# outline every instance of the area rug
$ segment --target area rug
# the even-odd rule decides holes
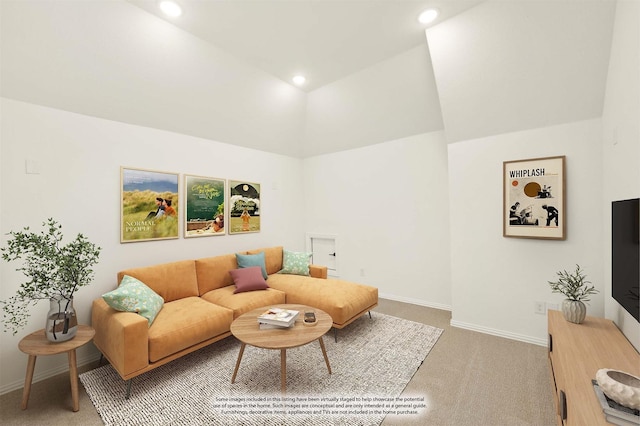
[[[318,342],[287,350],[287,391],[284,396],[280,391],[280,351],[268,350],[247,346],[234,385],[230,382],[241,343],[233,337],[227,338],[133,379],[130,399],[125,400],[126,384],[109,364],[80,375],[80,379],[103,421],[107,425],[361,425],[379,425],[387,414],[414,413],[425,405],[418,398],[401,396],[402,391],[424,361],[442,333],[442,329],[378,313],[372,311],[372,318],[363,316],[338,333],[338,341],[334,342],[333,331],[323,337],[332,370],[329,374]]]

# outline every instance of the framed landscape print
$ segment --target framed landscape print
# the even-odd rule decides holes
[[[260,232],[260,184],[246,182],[229,180],[229,234],[237,234],[255,232]]]
[[[566,223],[565,196],[565,156],[550,157],[503,162],[503,237],[510,237],[565,240]]]
[[[225,220],[225,206],[224,202],[226,191],[225,185],[226,181],[222,179],[186,175],[184,188],[185,194],[185,238],[194,237],[226,235]]]
[[[179,238],[179,197],[178,174],[131,168],[121,167],[121,243]]]

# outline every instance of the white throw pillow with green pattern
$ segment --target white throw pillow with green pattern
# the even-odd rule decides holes
[[[125,275],[122,280],[118,288],[101,296],[109,306],[118,311],[131,312],[137,313],[146,318],[150,327],[163,305],[165,300],[142,282],[135,278]]]
[[[312,253],[299,252],[295,252],[289,251],[285,249],[283,252],[283,269],[279,272],[283,274],[289,274],[302,275],[309,276],[309,266]]]

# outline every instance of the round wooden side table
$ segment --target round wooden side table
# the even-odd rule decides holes
[[[91,341],[95,334],[95,330],[91,327],[86,325],[78,325],[77,333],[75,337],[65,342],[55,343],[48,341],[45,335],[44,329],[39,330],[30,334],[22,339],[18,346],[21,352],[29,355],[24,387],[21,407],[24,411],[27,407],[34,371],[37,356],[54,355],[67,352],[68,356],[73,407],[74,412],[79,411],[78,382],[78,374],[76,360],[76,349]]]

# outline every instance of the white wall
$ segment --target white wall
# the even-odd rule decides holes
[[[35,231],[46,218],[52,217],[61,222],[66,238],[71,239],[80,231],[103,249],[94,282],[78,291],[74,303],[81,323],[89,324],[91,301],[116,286],[115,278],[117,271],[127,268],[183,259],[203,257],[274,245],[283,245],[294,250],[304,250],[304,231],[299,202],[302,198],[301,160],[173,133],[85,116],[3,98],[0,105],[2,110],[0,142],[1,174],[0,246],[5,246],[8,232],[29,226]],[[261,183],[261,233],[120,244],[120,166],[249,181]],[[17,349],[20,338],[44,326],[44,317],[48,309],[48,303],[42,302],[33,309],[29,325],[15,337],[8,333],[0,333],[0,393],[23,386],[27,357]],[[14,270],[19,265],[2,261],[0,265],[0,299],[4,300],[14,295],[24,277]],[[66,370],[68,365],[65,357],[41,357],[36,364],[36,378]],[[89,345],[78,352],[79,363],[98,355],[96,349]],[[38,162],[41,174],[25,174],[25,160]]]
[[[618,1],[607,83],[603,115],[603,201],[604,242],[603,246],[605,295],[605,316],[615,321],[635,347],[640,351],[640,324],[611,297],[611,201],[640,197],[640,14],[640,3],[636,1]]]
[[[305,232],[337,235],[339,244],[337,253],[341,278],[377,286],[382,297],[450,310],[451,301],[448,229],[449,225],[446,144],[442,131],[404,138],[357,149],[304,159],[303,171],[305,194]]]
[[[451,230],[452,320],[453,325],[540,344],[546,344],[547,326],[546,316],[534,314],[534,301],[561,302],[562,295],[552,294],[546,281],[556,279],[555,272],[562,269],[570,269],[579,263],[598,290],[604,292],[602,250],[602,175],[601,120],[595,119],[550,127],[483,138],[449,145],[449,185]],[[502,237],[502,161],[566,155],[566,185],[567,237],[565,241],[507,238]],[[602,317],[604,313],[604,298],[601,292],[593,298],[587,307],[589,315]]]

